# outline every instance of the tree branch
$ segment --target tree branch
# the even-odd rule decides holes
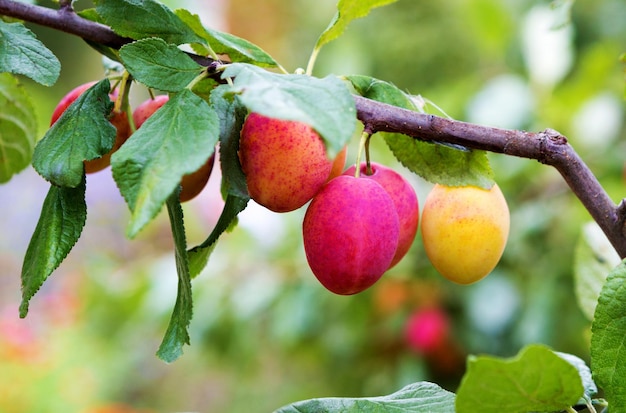
[[[626,204],[622,201],[619,205],[615,205],[589,168],[562,135],[550,129],[537,133],[494,128],[422,114],[355,96],[358,119],[372,132],[392,132],[401,133],[424,141],[454,143],[469,148],[536,160],[557,169],[571,189],[602,229],[613,246],[622,258],[626,258],[626,235],[624,229],[626,218]],[[13,17],[78,36],[86,40],[114,48],[119,48],[133,40],[116,35],[108,26],[82,18],[71,9],[71,2],[64,1],[59,10],[7,0],[0,0],[0,15]],[[208,66],[213,60],[200,56],[192,56],[197,62]]]

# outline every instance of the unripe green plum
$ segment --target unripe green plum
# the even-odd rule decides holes
[[[373,285],[389,267],[397,248],[400,230],[398,216],[392,198],[375,180],[342,175],[329,181],[312,200],[306,211],[303,223],[303,240],[307,261],[313,273],[325,288],[336,294],[349,295],[363,291]]]
[[[288,212],[299,208],[312,199],[328,179],[331,173],[333,161],[328,157],[324,143],[316,131],[305,123],[272,118],[253,112],[248,115],[244,123],[241,133],[239,156],[242,168],[245,175],[250,197],[258,203],[275,212]]]
[[[206,185],[211,175],[215,159],[214,153],[199,169],[189,174],[183,176],[181,182],[181,192],[179,197],[181,202],[186,202],[196,197]],[[153,98],[148,99],[137,106],[133,112],[133,120],[137,129],[155,112],[169,100],[169,95],[158,95]]]
[[[360,170],[360,177],[371,179],[379,183],[388,193],[394,203],[399,218],[400,226],[400,231],[398,247],[390,266],[390,268],[396,265],[406,254],[410,248],[415,238],[417,232],[419,219],[419,205],[417,196],[411,184],[401,175],[389,167],[373,162],[370,163],[371,172],[368,174],[366,162],[362,162]],[[356,167],[352,166],[345,171],[344,174],[354,176]]]
[[[84,162],[86,173],[94,173],[106,168],[110,165],[110,156],[127,140],[131,133],[127,115],[125,112],[119,112],[113,111],[110,116],[109,120],[116,128],[116,140],[111,150],[106,154],[99,158]],[[50,127],[54,124],[65,110],[85,91],[97,82],[88,82],[73,89],[62,98],[55,108],[51,117]],[[117,89],[109,95],[111,101],[115,101],[117,97]]]
[[[436,270],[449,280],[461,284],[469,284],[484,278],[495,268],[503,253],[509,235],[510,217],[506,201],[499,187],[495,185],[489,190],[472,186],[450,187],[437,184],[433,187],[424,204],[421,222],[421,229],[424,247],[427,255]]]

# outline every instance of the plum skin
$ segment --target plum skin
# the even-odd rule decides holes
[[[389,194],[396,208],[400,222],[400,233],[398,247],[391,263],[390,268],[396,265],[406,254],[410,248],[416,236],[419,222],[419,204],[417,196],[414,189],[404,177],[389,167],[374,162],[370,162],[371,174],[367,175],[367,164],[363,161],[360,168],[360,176],[364,178],[372,179],[379,183]],[[343,173],[346,175],[354,175],[356,170],[356,166],[352,166]]]
[[[307,261],[313,273],[323,286],[332,292],[341,295],[349,295],[358,293],[372,286],[388,269],[397,248],[400,230],[398,216],[391,198],[387,192],[374,180],[341,175],[328,182],[312,200],[306,211],[303,223],[303,240]]]
[[[324,143],[318,133],[310,126],[301,122],[272,118],[253,112],[247,116],[240,134],[239,159],[247,181],[249,195],[254,201],[275,212],[288,212],[298,209],[311,200],[314,196],[328,180],[332,170],[333,160],[329,159]]]
[[[421,229],[424,248],[429,259],[437,271],[449,280],[461,284],[471,284],[485,277],[495,268],[503,253],[508,237],[510,225],[510,215],[506,201],[499,187],[495,184],[488,190],[473,186],[452,187],[436,184],[425,200],[421,221]]]

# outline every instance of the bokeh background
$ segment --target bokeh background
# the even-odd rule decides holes
[[[25,320],[18,319],[22,260],[49,185],[29,167],[0,189],[0,411],[5,413],[40,412],[268,412],[297,400],[330,396],[372,396],[390,393],[411,382],[429,379],[454,392],[463,373],[466,354],[514,355],[524,344],[539,342],[588,360],[590,322],[577,307],[573,281],[573,261],[582,226],[591,219],[555,171],[537,162],[491,154],[490,159],[498,182],[509,202],[512,218],[511,238],[500,264],[489,277],[471,286],[457,286],[441,278],[429,264],[418,236],[408,256],[365,293],[349,297],[337,297],[321,287],[305,264],[300,230],[304,210],[278,215],[252,204],[240,216],[239,226],[221,239],[205,272],[193,282],[195,309],[190,342],[182,359],[167,365],[154,356],[166,327],[176,294],[176,276],[169,225],[164,213],[133,241],[123,236],[129,215],[108,170],[87,177],[88,220],[80,242],[32,301],[30,313]],[[618,58],[626,49],[626,3],[622,0],[451,0],[429,1],[401,0],[351,24],[343,37],[322,49],[315,74],[365,74],[391,82],[406,91],[432,101],[456,119],[502,127],[538,131],[550,127],[564,133],[617,203],[626,193],[623,175],[626,131],[624,96],[624,66]],[[305,66],[313,44],[334,14],[335,1],[275,0],[168,0],[163,3],[199,14],[207,25],[244,37],[265,49],[290,71]],[[30,26],[62,61],[62,76],[55,86],[46,89],[23,79],[37,109],[40,137],[45,133],[53,107],[71,87],[104,76],[100,56],[78,38],[34,26]],[[217,170],[202,195],[185,205],[189,245],[198,244],[209,234],[222,208]],[[443,324],[446,335],[428,352],[406,340],[406,325],[413,315],[426,309],[435,312],[414,336],[433,337]],[[431,186],[397,164],[380,139],[373,138],[373,159],[400,170],[413,184],[422,203]],[[148,95],[135,87],[134,105]],[[89,7],[89,2],[77,1],[76,7]],[[354,163],[354,147],[347,158]]]

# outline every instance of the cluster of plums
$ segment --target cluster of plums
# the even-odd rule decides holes
[[[420,219],[418,199],[412,186],[404,177],[389,167],[375,163],[356,165],[344,170],[346,150],[341,151],[334,159],[329,159],[323,139],[308,125],[300,122],[276,119],[253,112],[247,116],[241,131],[239,158],[246,180],[250,197],[258,203],[275,212],[290,212],[308,204],[303,222],[303,241],[307,260],[311,270],[324,287],[337,294],[348,295],[360,292],[371,286],[389,269],[398,263],[410,249],[416,235]],[[445,277],[460,284],[467,284],[480,280],[493,270],[502,255],[509,231],[509,211],[502,193],[496,184],[489,190],[470,186],[454,187],[435,185],[425,201],[421,221],[421,231],[425,252],[435,268]],[[118,131],[112,151],[101,157],[84,163],[86,174],[98,171],[110,165],[110,157],[132,134],[127,113],[114,112],[109,119]],[[206,185],[214,165],[214,155],[199,170],[183,177],[180,197],[183,202],[194,198]],[[169,99],[166,95],[159,95],[138,105],[131,115],[137,129]],[[52,115],[51,124],[55,123],[68,106],[95,82],[74,88],[61,100]],[[112,102],[118,97],[115,90],[110,95]]]
[[[114,110],[109,119],[111,123],[115,126],[117,131],[115,143],[110,151],[102,157],[84,162],[86,174],[94,173],[106,168],[110,165],[110,157],[130,136],[132,132],[127,113]],[[186,202],[197,196],[208,182],[216,157],[212,155],[200,169],[182,177],[180,198],[181,202]],[[137,129],[158,109],[168,101],[169,97],[165,95],[158,95],[153,98],[147,99],[136,107],[132,114],[134,124]],[[82,93],[95,84],[95,82],[89,82],[76,87],[66,94],[58,104],[52,114],[51,121],[51,127],[65,111]],[[118,91],[114,90],[109,96],[112,102],[118,98]]]
[[[280,120],[252,113],[247,117],[241,132],[239,155],[251,198],[272,211],[287,212],[300,208],[310,201],[303,220],[303,240],[307,261],[316,278],[329,290],[337,294],[348,295],[360,292],[371,286],[390,268],[397,264],[409,250],[417,233],[419,217],[418,199],[412,186],[403,176],[386,166],[375,163],[359,165],[359,171],[353,166],[342,172],[346,155],[344,149],[334,160],[329,159],[322,139],[310,126],[299,122]],[[435,185],[426,199],[423,209],[421,231],[425,251],[435,268],[445,277],[460,284],[468,284],[479,280],[492,271],[502,255],[509,231],[509,212],[504,196],[496,184],[489,190],[471,186],[455,187]]]

